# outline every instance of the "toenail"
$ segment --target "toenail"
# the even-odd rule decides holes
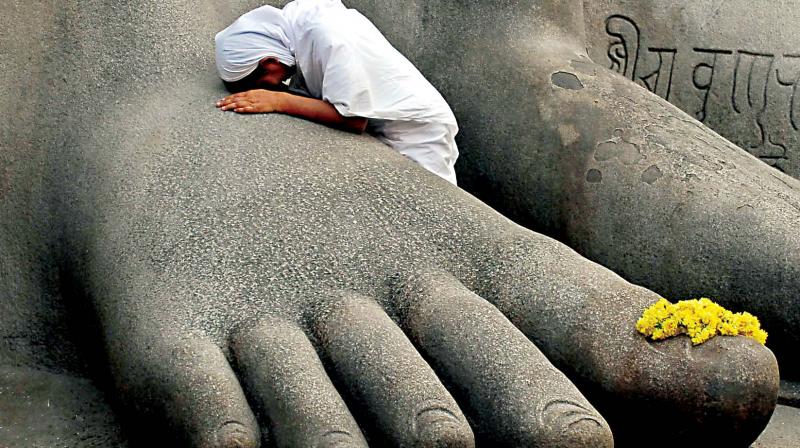
[[[467,447],[474,445],[474,438],[471,431],[468,426],[451,411],[443,406],[431,406],[424,409],[417,414],[415,425],[415,431],[421,445],[428,446]]]
[[[565,446],[590,447],[613,446],[613,437],[605,421],[593,411],[580,404],[569,400],[558,399],[548,402],[544,407],[542,413],[542,422],[552,435],[560,440],[570,442]]]
[[[443,423],[459,423],[458,419],[448,408],[441,406],[431,406],[424,409],[417,414],[417,428],[422,428],[431,425],[437,425]]]
[[[355,447],[359,446],[355,441],[351,434],[345,431],[331,431],[319,437],[313,448],[342,448]]]
[[[258,436],[255,434],[245,426],[237,422],[228,422],[221,427],[217,434],[216,446],[223,448],[254,448],[258,446]]]
[[[542,421],[547,427],[554,428],[568,428],[583,421],[591,421],[598,425],[602,425],[600,419],[591,411],[585,407],[577,403],[567,400],[559,399],[548,402],[544,407],[542,413]]]

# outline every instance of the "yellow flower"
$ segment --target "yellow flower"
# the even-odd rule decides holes
[[[760,326],[759,320],[748,312],[734,313],[726,309],[707,298],[687,300],[673,304],[662,298],[646,310],[636,324],[636,330],[653,340],[661,340],[681,334],[687,334],[695,345],[703,343],[717,335],[733,336],[740,335],[752,338],[762,344],[766,343],[767,334]]]

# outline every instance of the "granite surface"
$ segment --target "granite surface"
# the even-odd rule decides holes
[[[652,420],[668,424],[664,438],[737,443],[754,440],[770,418],[778,390],[777,364],[771,351],[746,338],[720,338],[693,348],[684,337],[651,345],[633,331],[632,323],[659,295],[633,284],[555,240],[523,228],[367,136],[354,136],[283,116],[240,116],[218,112],[212,103],[224,93],[213,71],[211,35],[258,2],[47,1],[4,3],[0,100],[13,117],[0,123],[3,165],[0,171],[0,329],[1,389],[0,444],[67,446],[170,443],[204,446],[310,445],[336,443],[415,446],[492,444],[596,447],[626,443],[651,430]],[[602,230],[621,228],[636,243],[647,229],[630,223],[653,214],[624,201],[623,227],[617,227],[603,206],[629,196],[668,210],[682,189],[646,190],[675,176],[673,169],[700,166],[695,157],[673,167],[670,153],[654,144],[657,169],[648,169],[617,131],[627,101],[641,106],[637,120],[659,142],[687,142],[682,157],[704,148],[740,171],[698,173],[721,186],[699,188],[697,203],[686,203],[676,222],[701,230],[697,236],[676,233],[688,246],[707,237],[716,220],[693,227],[705,197],[717,195],[724,210],[743,192],[725,183],[737,176],[751,194],[774,190],[792,200],[790,180],[766,176],[755,160],[715,140],[716,136],[620,77],[596,68],[575,46],[583,42],[581,9],[568,2],[472,5],[444,1],[415,4],[388,16],[384,2],[361,5],[401,48],[397,27],[435,35],[408,53],[451,101],[462,123],[463,185],[485,199],[491,187],[495,206],[526,225],[518,210],[561,219],[563,239],[579,249],[631,247],[619,241],[589,238]],[[717,230],[736,233],[718,259],[741,262],[745,249],[762,249],[758,224],[781,226],[791,219],[770,208],[765,219],[752,214]],[[488,42],[503,42],[511,64],[489,58]],[[483,115],[501,107],[515,120]],[[599,98],[607,100],[599,111],[588,108]],[[775,313],[797,306],[791,302],[776,305]],[[778,293],[794,282],[772,284]],[[772,331],[780,348],[781,326]],[[548,208],[560,196],[563,207]]]

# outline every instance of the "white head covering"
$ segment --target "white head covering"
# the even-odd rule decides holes
[[[252,73],[257,67],[260,61],[267,57],[274,57],[280,62],[288,66],[295,66],[294,49],[289,37],[290,28],[280,9],[266,5],[243,15],[231,25],[217,34],[215,38],[216,48],[216,61],[219,74],[224,81],[231,82],[239,81]]]

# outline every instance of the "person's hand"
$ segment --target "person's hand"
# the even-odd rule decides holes
[[[270,113],[280,111],[280,106],[284,93],[261,89],[256,89],[231,95],[221,100],[217,101],[216,106],[224,111],[231,110],[238,113]]]

